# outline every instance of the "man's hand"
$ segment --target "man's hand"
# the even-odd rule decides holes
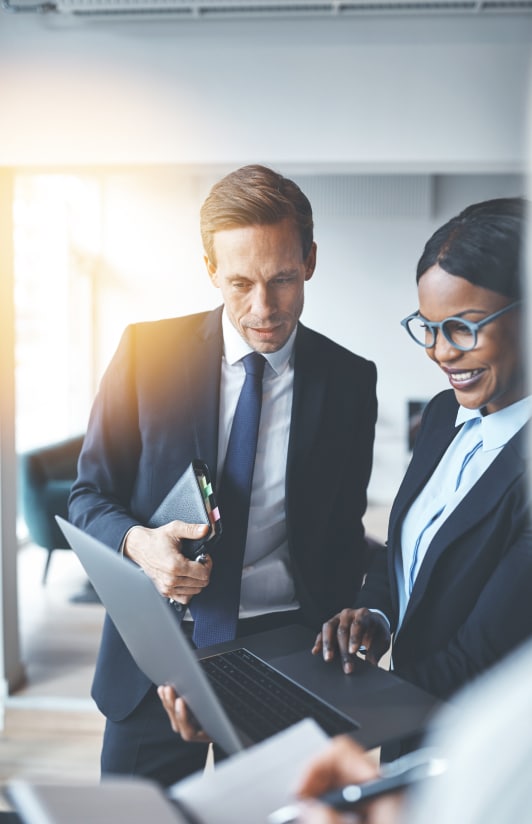
[[[322,630],[317,637],[311,653],[316,654],[322,653],[325,661],[332,661],[337,650],[340,656],[344,672],[349,675],[353,670],[354,657],[362,645],[366,651],[366,661],[377,666],[379,660],[389,647],[391,639],[389,628],[385,620],[380,614],[362,608],[360,609],[345,609],[323,624]]]
[[[177,698],[173,687],[167,685],[165,686],[159,686],[157,691],[162,704],[168,715],[172,729],[181,736],[183,740],[190,742],[201,743],[208,743],[210,740],[204,731],[200,730],[195,723],[186,704],[182,698]]]
[[[151,579],[162,595],[184,604],[188,604],[194,595],[199,593],[208,585],[212,568],[212,559],[205,555],[205,562],[201,563],[187,559],[181,551],[182,539],[199,539],[207,533],[208,529],[207,525],[194,525],[177,520],[155,529],[138,526],[132,528],[127,535],[124,546],[124,554],[140,566]]]
[[[345,736],[336,738],[310,763],[300,781],[297,790],[297,795],[306,802],[301,805],[301,813],[298,818],[301,824],[343,824],[346,820],[346,816],[336,812],[316,801],[305,801],[318,797],[328,791],[348,784],[361,783],[377,778],[379,773],[376,762],[357,744],[351,739]],[[400,795],[394,794],[368,803],[359,809],[355,818],[348,821],[355,820],[361,824],[399,824],[402,803]]]

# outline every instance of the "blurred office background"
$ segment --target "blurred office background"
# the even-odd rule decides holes
[[[17,512],[17,455],[83,432],[97,384],[127,322],[204,310],[219,303],[204,270],[198,224],[198,209],[211,184],[227,171],[252,161],[271,165],[297,180],[313,202],[318,256],[317,273],[308,285],[303,321],[378,364],[379,413],[368,524],[382,533],[382,520],[371,520],[371,513],[386,514],[409,458],[409,412],[446,385],[444,380],[399,326],[400,319],[416,308],[415,264],[432,230],[466,205],[485,198],[526,193],[532,3],[364,3],[276,3],[249,3],[245,14],[233,3],[173,2],[173,13],[79,16],[80,3],[41,13],[36,5],[24,0],[0,8],[0,480],[3,690],[16,694],[29,669],[19,631],[22,586],[17,547],[25,538],[25,523]],[[39,576],[34,575],[35,598],[42,597]]]

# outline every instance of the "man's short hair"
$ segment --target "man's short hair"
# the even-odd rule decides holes
[[[214,246],[214,234],[225,229],[255,225],[274,225],[287,218],[292,219],[300,235],[303,259],[307,257],[311,249],[313,241],[313,221],[311,204],[296,183],[271,169],[260,165],[247,165],[230,173],[214,184],[201,208],[200,215],[200,226],[203,245],[209,260],[216,265]]]

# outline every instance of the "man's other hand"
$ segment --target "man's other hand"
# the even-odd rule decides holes
[[[197,743],[208,743],[210,740],[204,731],[199,728],[187,705],[183,699],[176,696],[175,690],[170,686],[167,685],[163,686],[159,686],[157,691],[162,704],[168,716],[172,729],[181,736],[184,741]]]

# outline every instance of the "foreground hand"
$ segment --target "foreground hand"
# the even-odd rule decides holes
[[[124,547],[124,554],[139,565],[152,580],[160,593],[164,596],[187,605],[190,600],[208,585],[212,568],[212,559],[207,555],[204,563],[188,560],[181,551],[182,539],[198,539],[205,535],[208,530],[208,526],[190,524],[177,520],[155,529],[138,526],[131,529],[127,535]]]
[[[332,789],[352,783],[362,783],[375,778],[379,775],[377,764],[360,746],[346,736],[336,738],[310,763],[300,781],[296,792],[301,799],[313,799]],[[342,824],[346,821],[356,821],[362,824],[398,824],[402,806],[401,795],[394,794],[368,803],[358,809],[352,818],[336,812],[317,801],[305,800],[301,807],[301,812],[298,820],[303,824]]]
[[[377,665],[379,660],[389,647],[391,638],[389,628],[386,621],[380,614],[362,608],[360,609],[345,609],[323,624],[322,630],[317,637],[311,653],[316,654],[322,653],[325,661],[332,661],[337,650],[341,659],[344,672],[349,675],[354,669],[353,659],[361,646],[365,646],[367,662]]]
[[[172,729],[181,736],[183,740],[190,742],[201,743],[208,743],[210,740],[204,731],[198,729],[185,702],[182,698],[177,698],[173,687],[167,685],[158,687],[157,691],[162,704],[168,715]]]

